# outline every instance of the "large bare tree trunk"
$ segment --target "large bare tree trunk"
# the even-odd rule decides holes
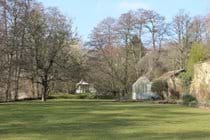
[[[46,85],[43,85],[43,90],[41,98],[42,102],[46,102],[48,89]]]
[[[48,91],[49,88],[47,87],[49,87],[48,82],[48,76],[46,73],[43,80],[42,78],[43,93],[42,91],[42,100],[44,103],[47,99]]]
[[[18,100],[19,87],[20,75],[20,69],[21,68],[17,67],[16,76],[15,87],[15,91],[14,100]]]
[[[8,69],[7,73],[8,71],[7,75],[8,73],[7,77],[6,86],[5,97],[5,101],[9,101],[10,92],[11,84],[12,71],[11,64],[12,56],[8,51],[7,59],[8,65]],[[8,45],[7,40],[8,42],[8,30],[7,25],[8,27],[7,23],[8,25],[7,20],[7,0],[2,1],[4,2],[4,10],[3,12],[4,16],[3,14],[4,22],[4,43],[6,49]]]
[[[9,101],[11,96],[10,93],[11,95],[11,85],[12,71],[11,61],[12,59],[12,55],[8,55],[8,61],[9,65],[8,63],[9,66],[8,71],[8,75],[6,85],[5,100],[5,101]]]

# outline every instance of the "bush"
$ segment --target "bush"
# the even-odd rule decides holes
[[[205,60],[207,56],[208,52],[207,54],[207,50],[206,48],[203,44],[199,43],[194,43],[191,48],[190,52],[189,53],[189,57],[187,63],[187,72],[191,78],[192,76],[193,78],[194,70],[194,65]]]
[[[97,99],[115,99],[115,97],[116,96],[107,94],[103,94],[101,95],[97,95]]]
[[[195,106],[197,103],[197,99],[193,96],[189,94],[186,94],[182,96],[182,100],[184,105],[193,106]]]
[[[158,81],[154,81],[152,84],[152,87],[151,88],[152,92],[156,93],[162,98],[160,99],[165,99],[164,93],[166,93],[166,96],[168,96],[168,84],[166,80],[156,80]]]
[[[55,94],[48,96],[48,99],[78,99],[80,98],[76,95],[70,94],[61,93],[57,93],[59,94]]]
[[[87,97],[85,98],[90,99],[96,99],[96,94],[94,93],[87,93]]]
[[[48,97],[50,99],[95,99],[96,97],[96,95],[92,93],[88,93],[78,94],[71,94],[57,93],[59,94],[55,94]]]
[[[189,73],[186,72],[182,73],[179,75],[180,80],[181,78],[182,84],[187,92],[188,89],[189,91],[189,87],[191,83],[192,79],[192,78]]]
[[[79,97],[79,99],[96,99],[96,94],[92,93],[84,93],[82,94],[77,94]]]

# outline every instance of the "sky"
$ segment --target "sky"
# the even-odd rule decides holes
[[[74,26],[78,28],[78,32],[84,41],[87,41],[88,37],[91,32],[92,29],[101,21],[105,18],[108,17],[112,17],[117,18],[122,14],[130,10],[135,10],[141,8],[147,9],[154,10],[163,16],[164,16],[168,19],[166,20],[171,20],[174,15],[180,10],[178,9],[183,9],[190,13],[192,17],[193,16],[198,15],[204,16],[209,13],[210,13],[210,0],[38,0],[38,1],[43,3],[45,7],[56,7],[60,9],[63,14],[73,19],[74,25]]]

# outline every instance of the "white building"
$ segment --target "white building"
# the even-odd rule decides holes
[[[76,92],[77,94],[84,93],[96,93],[96,89],[93,87],[94,86],[88,83],[83,80],[80,81],[80,82],[76,84]]]
[[[146,100],[156,98],[158,98],[158,95],[152,92],[151,89],[152,82],[150,82],[150,80],[146,77],[142,76],[144,77],[140,77],[132,86],[132,99],[135,100]]]

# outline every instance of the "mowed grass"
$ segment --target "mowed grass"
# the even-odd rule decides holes
[[[32,101],[4,104],[0,104],[0,140],[76,140],[170,140],[210,140],[210,111],[206,110],[185,107],[177,105],[165,105],[141,103],[133,103],[107,102],[103,101],[97,102],[93,101],[67,100],[50,100],[45,103],[42,103],[38,101]]]

